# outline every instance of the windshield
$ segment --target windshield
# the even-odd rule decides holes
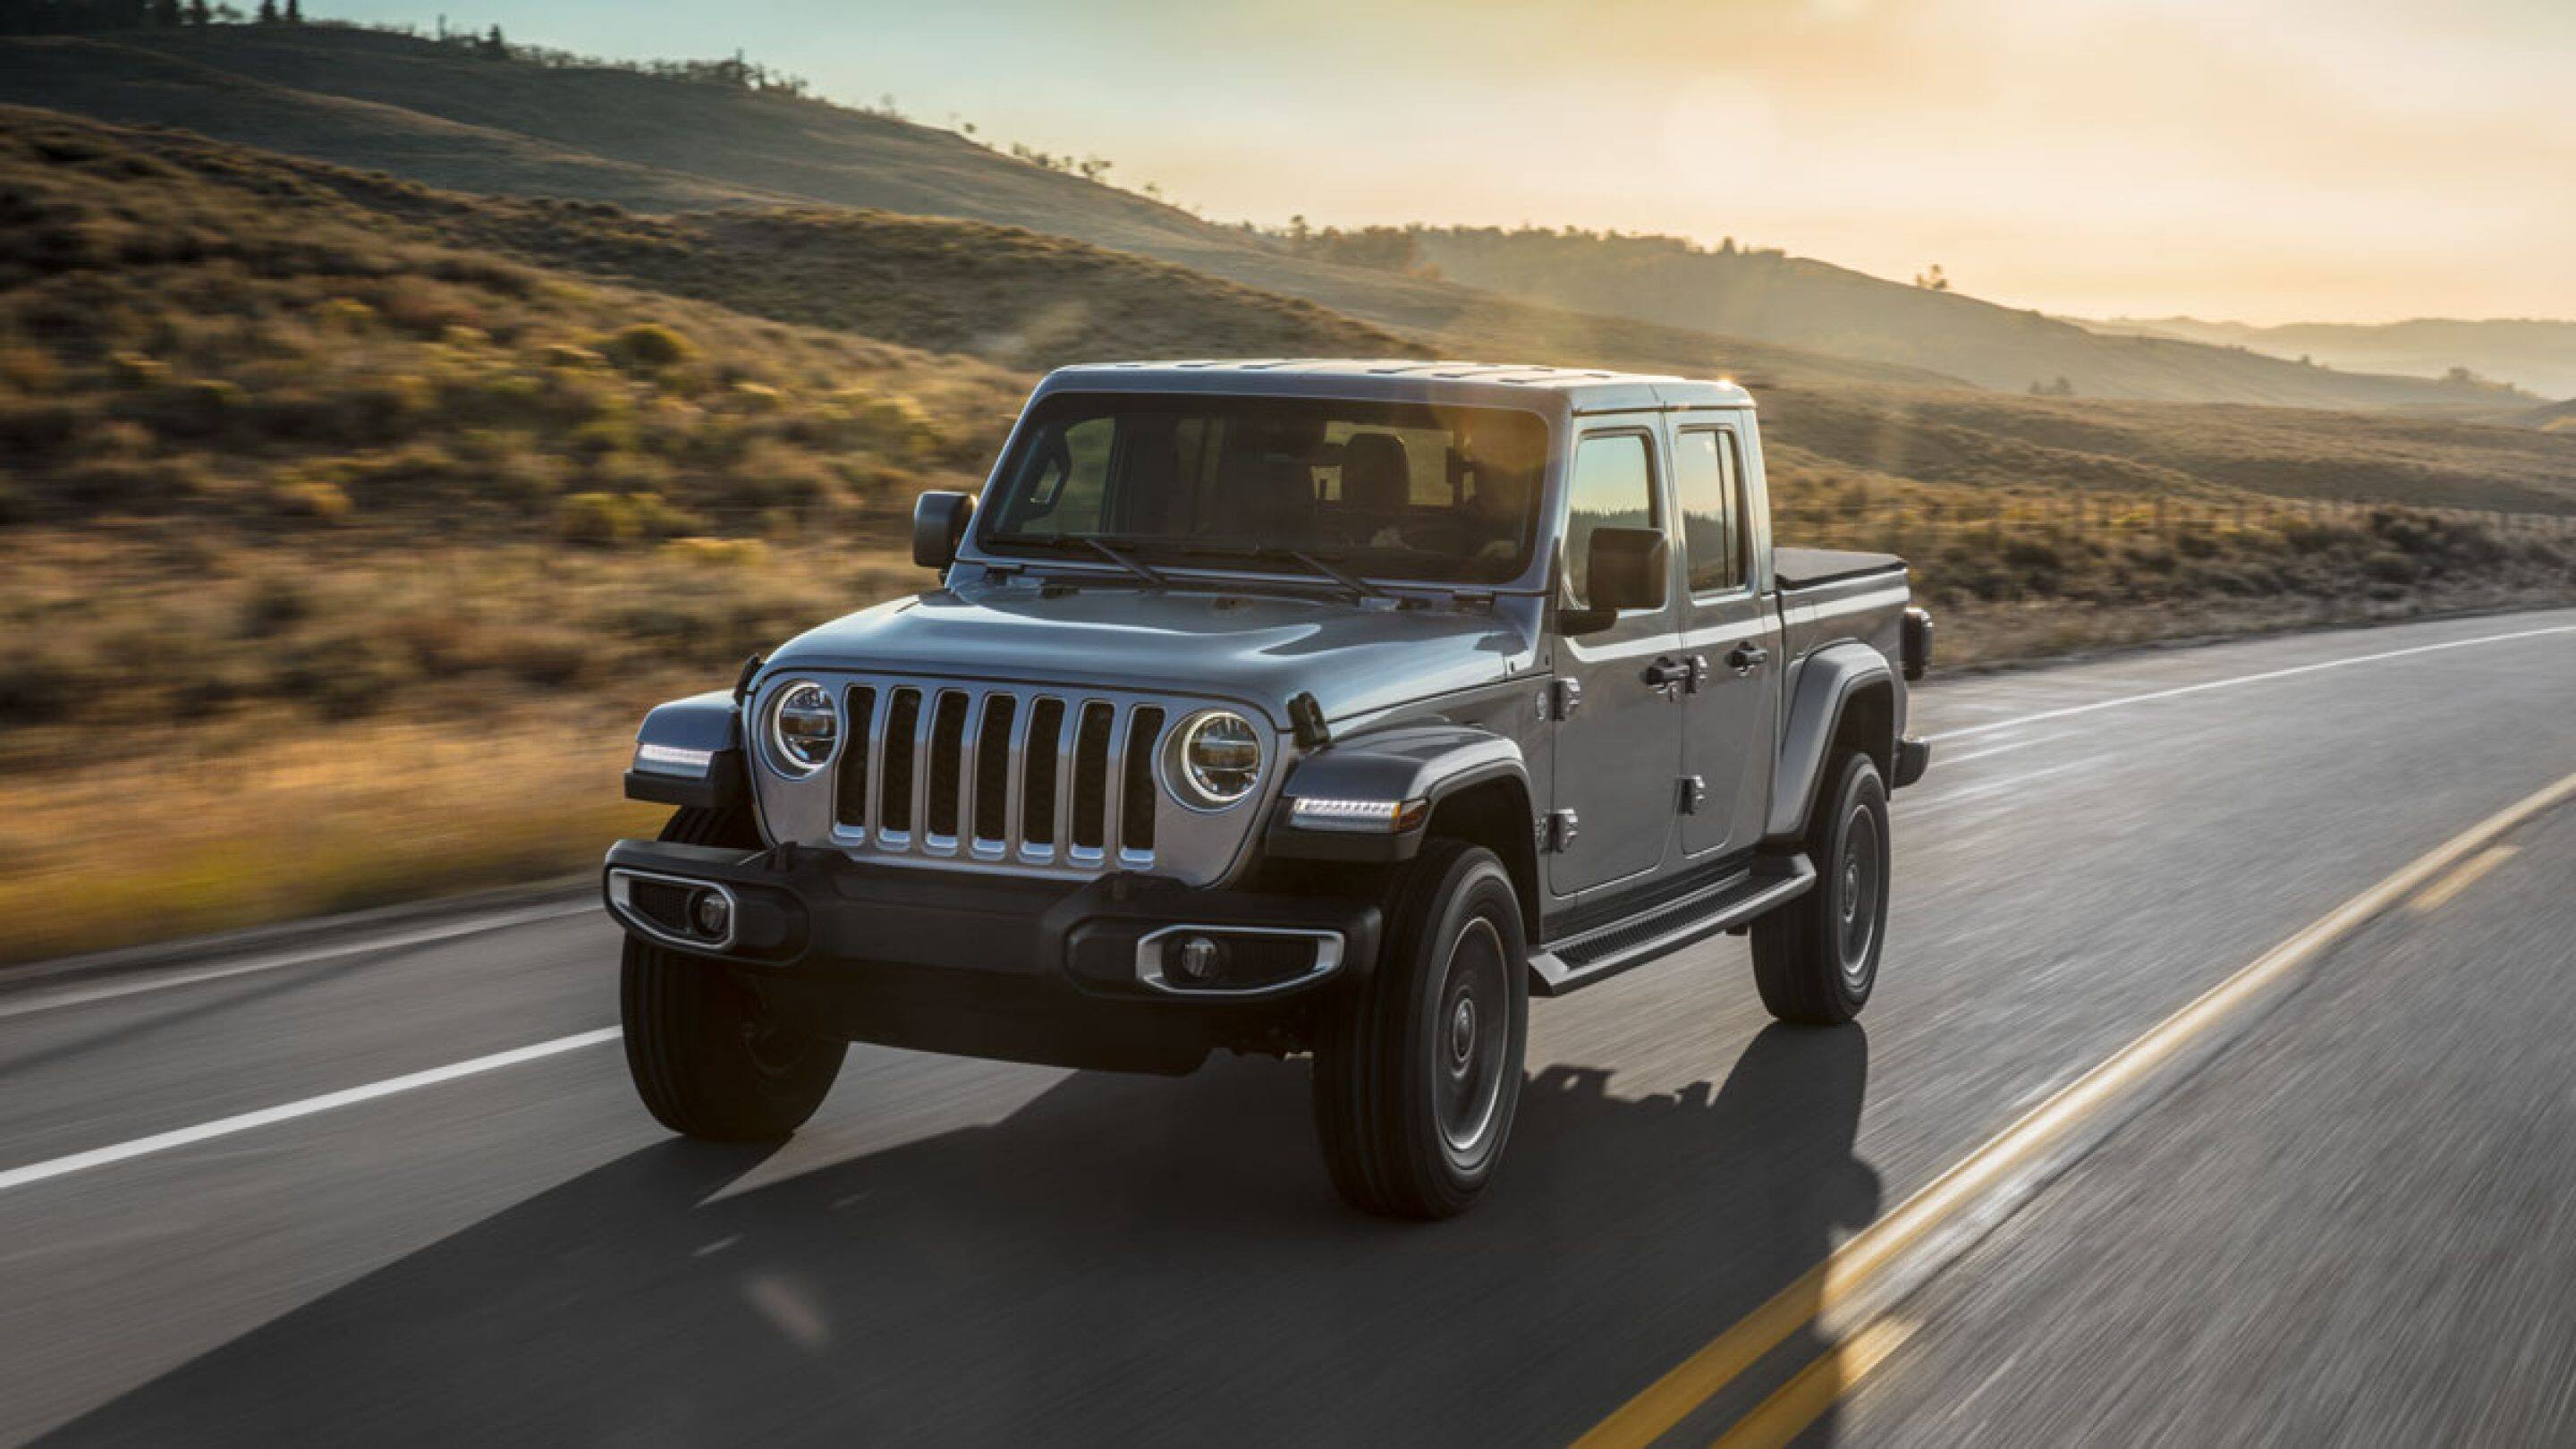
[[[988,496],[980,543],[999,552],[1053,552],[1098,559],[1098,541],[1145,562],[1210,567],[1304,554],[1359,576],[1414,581],[1497,583],[1519,577],[1530,557],[1548,438],[1541,418],[1519,411],[1271,397],[1066,393],[1042,401]]]

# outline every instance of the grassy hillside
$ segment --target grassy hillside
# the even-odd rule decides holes
[[[35,924],[0,944],[0,960],[579,868],[609,836],[650,824],[615,785],[641,707],[728,677],[742,656],[818,620],[927,581],[892,550],[912,493],[977,480],[1058,330],[1063,298],[1086,298],[1081,336],[1117,351],[1394,350],[1405,340],[1299,302],[1096,249],[986,225],[800,209],[641,216],[607,205],[475,197],[167,132],[132,132],[47,113],[0,111],[0,637],[0,908]],[[1911,385],[1899,370],[1765,382],[1785,536],[1906,546],[1943,621],[1948,660],[2012,657],[2131,639],[2567,596],[2576,536],[2508,533],[2404,510],[2280,512],[2226,484],[2227,460],[2298,435],[2327,450],[2353,436],[2437,483],[2510,472],[2498,436],[2540,451],[2515,466],[2566,476],[2576,437],[2242,411],[2243,440],[2211,430],[2229,410],[2039,402]],[[1480,352],[1559,347],[1706,372],[1715,340],[1674,329],[1559,313],[1555,332],[1518,332],[1526,312],[1458,320]],[[2161,524],[2151,494],[2196,499],[2200,527]]]
[[[2550,398],[2576,397],[2576,321],[2529,319],[2460,320],[2421,319],[2385,324],[2292,324],[2268,327],[2174,317],[2154,319],[2081,320],[2079,324],[2100,333],[2139,333],[2241,348],[2279,358],[2307,358],[2340,369],[2439,377],[2457,367]]]
[[[1493,241],[1500,233],[1425,233],[1446,282],[1290,255],[1283,247],[1137,195],[1013,159],[946,131],[781,94],[742,91],[609,69],[551,68],[487,60],[421,39],[338,28],[221,26],[100,38],[0,41],[0,99],[132,123],[156,123],[469,191],[600,199],[651,212],[800,201],[1004,223],[1162,259],[1255,287],[1307,298],[1354,318],[1414,335],[1568,332],[1562,311],[1601,313],[1724,336],[1727,369],[1833,381],[1836,356],[1918,370],[2014,392],[2064,376],[2084,396],[2346,407],[2477,405],[2486,399],[2414,380],[2350,376],[2194,343],[2105,339],[2065,323],[1797,259],[1676,255],[1643,243]]]

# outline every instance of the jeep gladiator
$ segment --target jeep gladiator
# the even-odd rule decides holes
[[[912,550],[940,586],[829,622],[749,662],[733,688],[661,705],[641,725],[627,794],[680,807],[658,839],[618,841],[604,863],[605,900],[622,927],[624,1048],[645,1106],[674,1131],[724,1140],[785,1137],[817,1110],[852,1041],[1085,1068],[1187,1073],[1215,1049],[1310,1056],[1315,1119],[1332,1182],[1358,1208],[1409,1218],[1455,1214],[1484,1193],[1508,1138],[1521,1085],[1529,997],[1564,995],[1723,931],[1748,932],[1756,989],[1786,1022],[1843,1023],[1868,1001],[1884,947],[1890,864],[1888,793],[1922,776],[1930,750],[1905,734],[1908,692],[1932,645],[1896,557],[1773,547],[1753,400],[1732,384],[1549,368],[1395,362],[1220,362],[1069,367],[1038,386],[980,495],[926,493],[916,505]]]

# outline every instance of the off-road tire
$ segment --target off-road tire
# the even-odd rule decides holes
[[[1755,980],[1765,1006],[1781,1022],[1830,1026],[1852,1020],[1866,1004],[1873,989],[1884,941],[1890,870],[1888,795],[1877,766],[1868,755],[1851,751],[1828,761],[1827,791],[1820,797],[1805,845],[1819,878],[1806,893],[1754,920],[1750,934]]]
[[[1322,1149],[1333,1183],[1349,1203],[1371,1214],[1435,1220],[1463,1212],[1485,1192],[1507,1141],[1520,1089],[1527,1028],[1527,965],[1522,913],[1507,870],[1491,851],[1452,840],[1432,839],[1394,884],[1374,969],[1341,985],[1323,1010],[1313,1063],[1313,1104]]]
[[[725,1141],[766,1141],[784,1139],[810,1118],[832,1086],[846,1054],[846,1042],[797,1033],[763,1018],[753,991],[720,962],[639,942],[630,935],[624,945],[621,991],[625,1054],[633,1081],[647,1109],[666,1127],[691,1137]],[[678,810],[660,834],[663,841],[757,849],[761,843],[746,810]]]

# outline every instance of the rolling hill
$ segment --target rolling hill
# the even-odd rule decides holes
[[[2500,399],[2491,391],[2410,378],[2339,372],[2206,344],[2146,336],[2110,337],[2033,312],[2010,309],[1959,294],[1886,281],[1823,262],[1763,251],[1703,252],[1673,239],[1532,231],[1424,228],[1414,232],[1421,259],[1447,277],[1510,295],[1594,312],[1643,317],[1810,350],[1929,368],[2005,392],[2065,384],[2083,398],[2230,402],[2279,406],[2492,411]]]
[[[2336,368],[2440,378],[2456,366],[2552,399],[2576,396],[2576,321],[2533,319],[2421,319],[2385,324],[2290,324],[2266,327],[2181,317],[2149,319],[2080,320],[2079,325],[2101,333],[2144,334],[2242,348],[2280,358],[2310,358]]]
[[[339,27],[221,27],[0,42],[0,102],[50,107],[126,124],[158,124],[467,191],[604,200],[648,212],[809,203],[996,222],[1157,258],[1246,285],[1305,298],[1361,321],[1410,334],[1593,336],[1564,313],[1607,315],[1724,339],[1724,370],[1823,383],[1836,375],[1835,356],[1860,364],[1852,380],[1937,382],[1923,373],[2014,392],[2064,376],[2083,396],[2327,407],[2476,407],[2488,399],[2419,380],[2349,375],[2181,341],[2108,339],[2040,316],[1886,282],[1809,260],[1676,253],[1644,243],[1567,243],[1471,232],[1425,233],[1444,281],[1296,257],[1266,240],[1125,191],[1012,159],[951,132],[810,100],[598,68],[557,68],[486,59],[424,39]]]

